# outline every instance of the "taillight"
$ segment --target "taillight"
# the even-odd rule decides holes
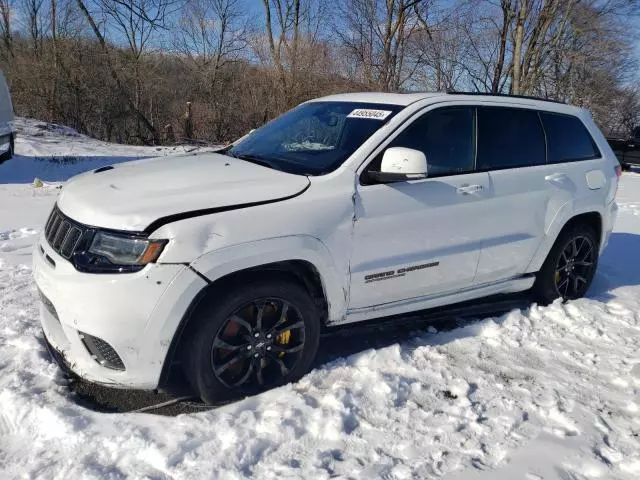
[[[622,167],[619,165],[615,167],[615,170],[617,178],[618,178],[619,180],[622,175]]]

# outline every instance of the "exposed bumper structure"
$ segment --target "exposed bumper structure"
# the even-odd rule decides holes
[[[124,274],[88,274],[79,272],[65,259],[53,251],[42,237],[36,244],[33,254],[34,276],[42,297],[41,308],[41,323],[47,341],[60,358],[60,362],[80,377],[92,382],[123,388],[152,389],[157,388],[165,359],[175,332],[191,301],[207,283],[185,265],[150,264],[140,272]]]
[[[602,253],[607,245],[614,227],[618,214],[619,208],[616,202],[614,201],[608,206],[603,219],[602,232],[602,236],[600,248],[600,254]]]

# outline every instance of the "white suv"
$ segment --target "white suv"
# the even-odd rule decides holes
[[[620,170],[618,161],[587,111],[563,104],[521,97],[456,94],[397,94],[365,93],[332,96],[304,103],[218,153],[185,155],[131,162],[84,173],[66,184],[34,250],[34,272],[42,297],[42,324],[47,341],[58,360],[88,381],[128,388],[168,389],[181,374],[207,403],[249,394],[299,379],[312,366],[322,325],[336,325],[447,305],[495,294],[531,290],[541,303],[581,297],[588,290],[617,213],[615,198]]]

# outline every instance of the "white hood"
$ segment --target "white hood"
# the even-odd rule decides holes
[[[112,169],[91,171],[73,178],[64,186],[58,201],[59,209],[72,219],[87,225],[120,230],[142,231],[155,221],[162,218],[204,210],[273,201],[293,196],[305,190],[309,184],[308,177],[286,173],[223,155],[211,153],[167,157],[143,160],[114,165]]]

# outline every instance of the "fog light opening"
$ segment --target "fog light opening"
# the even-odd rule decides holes
[[[97,337],[92,336],[83,332],[79,332],[79,337],[87,350],[95,361],[106,368],[114,370],[122,371],[126,370],[124,364],[115,350],[105,341]]]

